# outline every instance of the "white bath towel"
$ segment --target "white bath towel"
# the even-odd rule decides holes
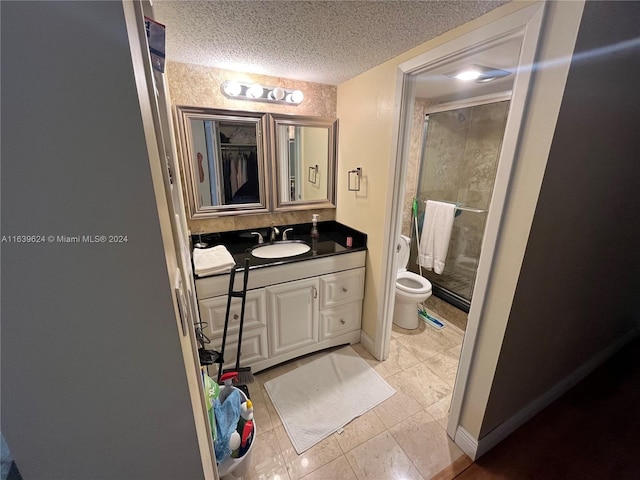
[[[197,275],[201,276],[227,272],[231,270],[235,264],[233,257],[224,245],[219,245],[211,248],[203,249],[195,248],[193,251],[194,270]]]
[[[418,263],[422,266],[428,269],[432,269],[435,273],[440,274],[443,272],[450,240],[454,217],[455,217],[455,205],[449,203],[430,201],[426,201],[426,207],[418,256]]]

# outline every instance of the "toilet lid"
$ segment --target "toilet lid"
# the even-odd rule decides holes
[[[416,294],[427,293],[431,291],[431,283],[425,278],[410,272],[399,272],[396,281],[396,288],[404,292]]]

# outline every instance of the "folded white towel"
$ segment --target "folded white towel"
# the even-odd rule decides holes
[[[432,201],[426,201],[426,207],[418,256],[418,263],[422,266],[428,269],[433,269],[435,273],[440,274],[443,272],[450,240],[454,217],[455,217],[455,205],[449,203]]]
[[[214,247],[206,249],[201,249],[197,248],[193,250],[193,260],[195,273],[200,276],[227,272],[231,270],[235,264],[233,257],[229,252],[226,247],[222,245],[219,245]]]

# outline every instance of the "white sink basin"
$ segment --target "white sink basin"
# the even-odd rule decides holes
[[[271,244],[262,245],[255,247],[251,250],[251,254],[255,257],[260,258],[266,258],[270,259],[277,258],[285,258],[303,254],[310,250],[310,246],[305,243],[296,241],[287,241],[283,242],[278,242]]]

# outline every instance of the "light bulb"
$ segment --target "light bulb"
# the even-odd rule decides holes
[[[285,96],[285,92],[282,88],[278,87],[275,87],[270,93],[270,97],[274,100],[279,101],[283,100]]]
[[[264,91],[262,86],[256,83],[252,85],[251,86],[247,91],[247,96],[251,98],[258,98],[262,97]]]
[[[297,104],[301,103],[304,97],[303,92],[299,90],[296,90],[292,92],[291,96],[292,102]]]
[[[241,92],[242,87],[241,86],[238,82],[234,81],[226,81],[223,88],[225,93],[230,96],[236,96],[240,94]]]
[[[473,69],[469,69],[461,72],[457,74],[454,78],[461,80],[467,81],[474,80],[478,79],[481,75],[481,72],[477,70]]]

